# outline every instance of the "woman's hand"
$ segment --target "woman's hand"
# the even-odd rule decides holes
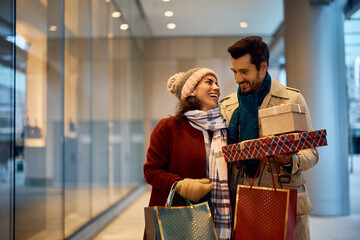
[[[183,197],[191,201],[196,202],[197,202],[209,192],[210,192],[212,188],[212,184],[210,183],[210,179],[202,178],[204,179],[195,179],[185,178],[185,179],[178,181],[177,185],[176,186],[176,192]]]

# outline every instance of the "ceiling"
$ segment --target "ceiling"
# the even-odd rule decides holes
[[[271,39],[282,24],[284,18],[283,7],[283,0],[168,0],[168,3],[161,0],[138,0],[138,6],[148,26],[151,37],[212,37],[253,35],[257,35]],[[360,12],[359,10],[350,16],[345,22],[344,30],[346,58],[347,64],[353,63],[356,57],[360,55]],[[166,27],[168,23],[176,23],[176,28],[171,30]],[[173,11],[174,15],[170,17],[163,16],[165,11]],[[247,22],[248,28],[240,28],[240,22]]]
[[[278,40],[275,47],[271,44],[271,40],[281,25],[284,19],[283,6],[283,0],[171,0],[167,2],[160,0],[106,0],[93,2],[94,13],[92,22],[97,24],[91,32],[93,36],[99,37],[103,36],[107,37],[109,33],[113,33],[116,37],[126,35],[126,31],[120,31],[118,27],[125,20],[121,18],[114,19],[108,14],[116,10],[126,13],[127,21],[134,27],[129,30],[133,36],[150,37],[234,37],[249,35],[258,35],[264,37],[271,46],[273,52],[283,52],[283,39]],[[40,38],[47,37],[59,37],[60,32],[47,32],[47,25],[51,25],[60,21],[59,14],[47,14],[47,0],[18,0],[17,5],[17,32],[23,32],[23,35],[35,37],[41,34]],[[86,14],[84,19],[81,23],[79,15],[74,13],[85,13],[89,10],[88,0],[80,0],[76,1],[68,0],[66,3],[65,22],[68,38],[72,36],[77,37],[87,37],[89,33],[87,27]],[[347,65],[353,63],[355,58],[360,56],[360,10],[347,17],[344,27],[346,61]],[[169,23],[175,23],[177,28],[170,30],[165,26]],[[171,10],[175,14],[171,17],[165,17],[164,12]],[[248,28],[239,27],[240,22],[247,22]]]
[[[194,37],[207,36],[215,37],[220,36],[259,35],[265,37],[273,36],[283,21],[283,0],[172,0],[165,2],[162,0],[139,0],[142,11],[150,28],[150,34],[154,37],[177,37],[190,36]],[[166,27],[168,23],[176,23],[176,28],[171,30]],[[165,11],[173,11],[174,15],[170,17],[163,16]],[[240,22],[247,22],[248,28],[240,28]]]

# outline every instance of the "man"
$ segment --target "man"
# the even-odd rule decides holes
[[[221,101],[221,111],[229,126],[228,143],[234,143],[249,139],[253,139],[263,137],[262,133],[262,129],[258,121],[258,110],[288,103],[305,105],[308,124],[311,128],[311,122],[309,112],[305,101],[299,90],[287,87],[272,79],[267,71],[269,59],[269,50],[267,44],[263,42],[261,37],[246,37],[235,43],[227,49],[231,56],[231,70],[233,71],[235,80],[239,86],[237,92],[228,96]],[[310,239],[310,233],[308,215],[312,208],[305,186],[302,171],[305,171],[317,164],[318,160],[318,153],[316,149],[307,149],[294,153],[284,154],[275,156],[271,158],[273,171],[275,179],[279,179],[276,184],[276,187],[280,187],[279,180],[282,184],[283,188],[288,188],[297,189],[298,193],[296,235],[296,239]],[[273,187],[270,164],[266,161],[260,183],[259,183],[261,168],[256,176],[255,175],[260,161],[256,159],[251,159],[238,162],[229,163],[229,181],[230,195],[233,209],[235,209],[236,190],[238,184],[246,185],[250,185],[255,176],[254,186]],[[280,169],[278,177],[275,168]]]

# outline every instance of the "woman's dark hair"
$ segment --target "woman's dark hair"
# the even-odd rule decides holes
[[[255,36],[249,36],[251,37],[246,37],[238,41],[232,45],[228,48],[228,51],[233,59],[237,59],[247,54],[250,54],[251,58],[251,63],[255,65],[257,70],[261,70],[260,69],[261,62],[266,62],[269,67],[269,57],[270,57],[268,45],[264,42],[263,42],[261,37]]]
[[[201,106],[199,100],[194,96],[190,96],[182,100],[178,103],[177,108],[176,116],[181,116],[186,112],[192,110],[200,110],[201,108]]]

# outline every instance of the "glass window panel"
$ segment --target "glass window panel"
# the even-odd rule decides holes
[[[16,142],[14,150],[14,143],[13,129],[14,125],[14,103],[15,99],[14,92],[15,75],[14,62],[14,57],[13,53],[15,36],[14,35],[14,30],[13,16],[14,12],[11,7],[11,0],[4,0],[0,2],[0,239],[11,239],[13,226],[12,225],[12,215],[13,211],[11,202],[13,193],[12,188],[14,181],[13,177],[14,165],[14,161],[20,165],[23,159],[23,141]],[[17,95],[17,91],[15,91],[15,95]]]
[[[92,213],[94,217],[110,206],[109,189],[109,177],[112,177],[109,173],[110,160],[109,155],[109,69],[109,43],[107,38],[108,34],[108,24],[110,16],[110,12],[109,9],[111,5],[103,1],[92,0],[92,41],[91,76],[92,80],[91,111],[92,121],[91,125],[92,145],[92,149],[91,153],[92,157],[92,169],[91,173],[92,177]]]
[[[23,145],[22,159],[16,163],[15,184],[15,239],[63,239],[62,222],[62,164],[61,145],[62,131],[61,125],[62,121],[61,111],[62,107],[61,76],[61,40],[60,36],[61,22],[61,0],[48,1],[44,0],[16,0],[16,43],[18,47],[16,53],[16,85],[17,91],[16,96],[17,100],[16,111],[16,126],[15,130],[16,142]]]
[[[351,144],[351,153],[356,154],[360,154],[360,10],[357,10],[350,18],[345,21],[344,26],[345,49],[345,53],[347,73],[348,94],[349,100],[349,123],[351,130],[352,139]],[[351,169],[352,172],[352,165],[350,165]]]
[[[140,16],[135,2],[129,1],[67,0],[2,0],[0,12],[0,124],[1,159],[0,166],[0,208],[1,218],[0,239],[12,238],[12,217],[15,217],[15,239],[63,239],[70,236],[93,219],[143,183],[142,165],[144,160],[144,88],[142,72],[143,66],[142,42],[137,35],[146,35],[144,25],[138,21]],[[16,37],[11,35],[11,3],[16,3]],[[11,53],[12,42],[16,42],[16,63]],[[121,17],[115,19],[110,15],[116,11],[121,11]],[[130,24],[129,30],[119,30],[122,23]],[[10,205],[14,200],[15,216]],[[11,199],[13,189],[15,189],[15,198]],[[11,68],[12,60],[16,69]]]
[[[112,149],[111,154],[113,162],[112,168],[110,168],[112,175],[112,184],[110,189],[113,198],[111,200],[116,201],[125,196],[131,189],[126,185],[125,176],[129,174],[125,160],[129,155],[128,146],[129,132],[127,131],[126,116],[127,103],[131,103],[127,100],[129,94],[126,90],[127,82],[126,84],[127,62],[129,59],[128,50],[129,40],[121,39],[117,36],[110,40],[112,48],[110,52],[110,63],[112,69],[111,73],[113,82],[112,81],[113,88],[110,88],[112,105],[111,109],[113,118],[112,120],[113,126],[110,137],[111,141],[110,142]],[[120,54],[111,54],[112,53],[122,53]]]
[[[349,107],[349,124],[351,141],[350,142],[350,154],[352,155],[349,159],[349,167],[350,173],[349,177],[350,181],[350,196],[351,200],[356,199],[358,192],[354,190],[359,187],[359,167],[360,141],[360,9],[358,9],[345,21],[344,26],[345,54],[346,64],[347,84]],[[350,207],[352,214],[358,214],[360,211],[360,201],[350,201]]]
[[[143,63],[143,56],[141,51],[142,41],[136,34],[142,31],[143,36],[147,31],[143,31],[144,27],[135,2],[129,1],[115,1],[114,8],[122,13],[123,18],[114,19],[111,24],[114,34],[113,41],[114,43],[113,52],[121,54],[115,54],[111,61],[113,69],[114,88],[110,89],[114,91],[112,101],[114,101],[113,107],[114,123],[114,134],[120,136],[120,140],[118,144],[113,144],[114,166],[120,166],[111,170],[114,176],[114,189],[117,199],[122,197],[136,187],[143,183],[143,178],[142,167],[144,160],[144,96]],[[129,24],[129,30],[120,30],[120,26],[125,23]]]
[[[88,59],[91,59],[91,50],[89,50],[91,45],[89,27],[91,26],[90,7],[89,1],[79,0],[65,0],[65,12],[64,16],[65,26],[65,47],[64,56],[65,60],[64,75],[64,163],[65,207],[65,217],[64,221],[66,237],[72,234],[88,222],[91,218],[91,177],[90,173],[91,165],[91,115],[90,104],[91,92],[91,64]]]
[[[138,70],[143,68],[140,51],[136,42],[131,42],[131,54],[130,69],[132,78],[131,83],[129,88],[129,92],[131,92],[131,105],[137,107],[132,107],[128,118],[130,122],[130,146],[131,162],[128,163],[130,175],[129,178],[129,186],[136,186],[143,182],[143,171],[142,169],[144,154],[144,88],[144,84],[142,72]]]

